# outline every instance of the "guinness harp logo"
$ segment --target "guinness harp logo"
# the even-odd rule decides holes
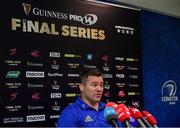
[[[31,10],[31,6],[32,7],[30,4],[22,3],[23,8],[26,15],[30,15],[29,14]]]

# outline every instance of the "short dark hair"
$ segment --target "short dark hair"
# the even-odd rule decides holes
[[[82,83],[86,83],[87,82],[87,78],[90,76],[102,76],[103,75],[102,72],[97,69],[88,69],[84,70],[83,72],[81,72],[79,76],[80,76],[80,82]]]

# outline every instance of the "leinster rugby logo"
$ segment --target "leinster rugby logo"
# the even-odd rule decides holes
[[[166,81],[162,87],[162,88],[161,92],[162,96],[161,98],[162,102],[167,102],[172,105],[173,104],[175,104],[178,100],[178,96],[176,96],[177,86],[175,82],[171,80],[167,80],[169,81]]]

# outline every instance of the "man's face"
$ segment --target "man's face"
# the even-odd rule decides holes
[[[80,87],[80,89],[82,92],[84,96],[85,100],[89,101],[87,102],[95,103],[99,102],[101,99],[103,91],[103,86],[104,84],[102,76],[89,76],[87,79],[87,80],[86,84],[82,84]]]

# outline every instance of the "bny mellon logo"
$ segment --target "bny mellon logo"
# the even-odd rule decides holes
[[[32,8],[31,4],[22,3],[23,8],[26,15],[30,15],[29,14],[31,10],[31,6]]]

